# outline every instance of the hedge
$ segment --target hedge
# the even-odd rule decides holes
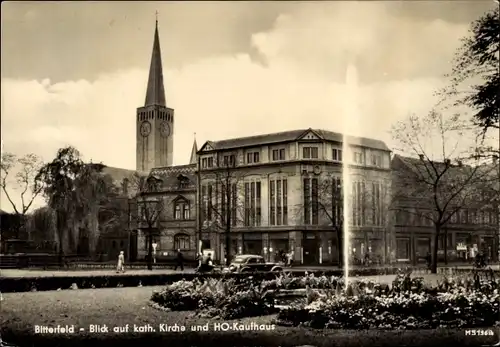
[[[83,289],[88,288],[109,288],[121,286],[126,287],[135,287],[140,284],[144,286],[154,286],[170,284],[182,280],[192,280],[196,278],[223,278],[221,277],[234,278],[247,277],[251,274],[237,274],[211,273],[207,274],[185,273],[159,274],[125,274],[104,276],[103,275],[93,276],[56,276],[50,277],[46,276],[38,277],[6,277],[0,278],[0,291],[5,293],[10,292],[45,291],[64,289],[69,289],[74,283],[79,288]],[[350,272],[350,276],[366,276],[389,275],[397,274],[400,269],[391,267],[392,268],[377,268],[355,269]],[[316,275],[321,275],[343,277],[343,270],[333,270],[331,271],[296,271],[290,272],[293,277],[303,276],[307,273],[313,273]],[[257,277],[261,280],[270,280],[275,279],[277,273],[267,272],[260,273],[252,273],[251,276]],[[489,270],[480,270],[478,272],[489,273]]]

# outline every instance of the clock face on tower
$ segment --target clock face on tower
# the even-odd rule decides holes
[[[160,134],[164,137],[168,137],[170,134],[170,128],[168,123],[166,122],[162,122],[160,125]]]
[[[146,121],[142,123],[140,127],[140,132],[143,137],[145,137],[149,135],[151,131],[151,123],[150,123],[147,121]]]

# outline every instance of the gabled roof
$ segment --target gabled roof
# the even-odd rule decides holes
[[[343,136],[342,134],[320,129],[310,129],[302,129],[254,136],[237,138],[218,141],[207,141],[199,151],[211,150],[207,148],[209,147],[215,150],[234,149],[244,147],[250,147],[298,141],[309,132],[317,135],[322,140],[343,143]],[[383,141],[361,137],[347,136],[347,143],[351,145],[366,147],[386,151],[391,151]]]
[[[189,180],[189,184],[186,189],[196,189],[197,180],[196,169],[197,169],[196,164],[189,164],[187,165],[183,165],[166,167],[156,168],[152,169],[150,175],[162,181],[161,185],[163,190],[178,190],[180,185],[181,180]]]

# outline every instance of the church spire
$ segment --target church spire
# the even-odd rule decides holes
[[[198,153],[196,138],[196,132],[194,135],[194,141],[191,154],[190,163],[191,164],[196,164],[197,162],[197,151]]]
[[[165,93],[163,79],[163,75],[162,66],[160,45],[159,41],[158,26],[158,20],[156,17],[156,22],[152,55],[151,60],[147,90],[145,102],[145,106],[156,105],[162,106],[166,106]]]

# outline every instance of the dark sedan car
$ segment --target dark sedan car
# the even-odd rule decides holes
[[[233,260],[230,265],[227,271],[232,272],[242,272],[265,271],[283,271],[283,268],[279,265],[275,263],[266,262],[262,256],[258,255],[237,255]]]

